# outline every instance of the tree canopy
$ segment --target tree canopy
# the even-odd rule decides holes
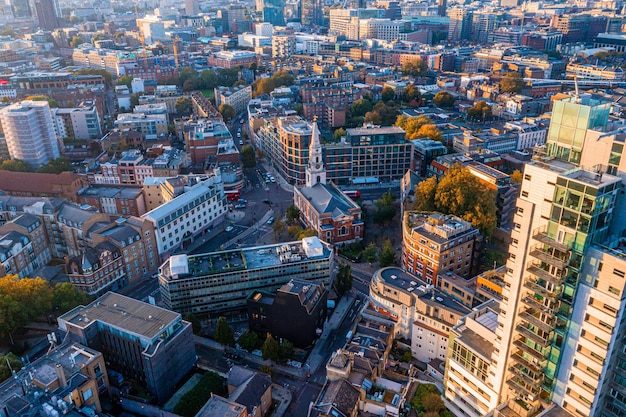
[[[175,109],[178,114],[187,114],[191,113],[192,109],[192,100],[188,97],[186,97],[182,96],[184,97],[179,97],[175,102],[174,107],[175,105]]]
[[[467,118],[471,120],[478,121],[484,121],[487,119],[491,118],[492,114],[492,110],[490,106],[483,100],[479,101],[472,107],[467,111]]]
[[[33,95],[26,97],[25,100],[40,101],[48,101],[50,107],[53,108],[58,108],[59,106],[56,100],[47,96],[43,95]]]
[[[386,102],[395,98],[395,91],[392,87],[388,86],[386,86],[382,89],[381,96],[382,100]]]
[[[253,168],[256,166],[256,162],[255,153],[253,147],[250,145],[244,145],[241,149],[241,155],[242,163],[244,168]]]
[[[225,380],[217,373],[209,371],[205,373],[197,384],[181,398],[174,408],[173,412],[183,417],[194,417],[201,409],[211,396],[212,393],[223,396],[227,394],[227,390],[225,386]]]
[[[0,279],[0,333],[5,336],[10,335],[20,328],[35,320],[42,315],[50,311],[52,306],[53,291],[48,282],[40,278],[25,278],[21,279],[16,275],[6,275]]]
[[[443,141],[443,135],[437,128],[429,117],[425,116],[411,117],[404,115],[399,115],[396,120],[395,125],[401,127],[406,133],[406,137],[410,140],[422,138],[426,138],[439,141]]]
[[[218,110],[226,122],[232,119],[236,114],[235,109],[231,106],[225,103],[220,105]]]
[[[291,225],[298,221],[300,217],[300,211],[293,203],[286,208],[286,215],[285,213],[287,223]]]
[[[455,100],[454,96],[448,92],[446,91],[440,91],[434,96],[433,101],[434,104],[439,107],[446,108],[450,108],[454,106]]]
[[[4,381],[12,376],[11,369],[17,372],[21,369],[23,365],[21,361],[18,356],[11,352],[10,352],[5,355],[0,354],[0,381]]]
[[[373,217],[374,223],[381,225],[385,225],[390,223],[396,214],[396,208],[394,204],[395,198],[389,189],[380,199],[375,202],[376,210]]]
[[[53,288],[52,301],[52,306],[55,312],[62,314],[80,305],[86,305],[91,301],[91,297],[78,289],[68,282],[58,284]]]
[[[416,84],[411,83],[404,89],[401,95],[402,101],[407,103],[411,103],[414,101],[418,103],[421,99],[421,95],[418,89],[415,85]]]
[[[241,348],[251,352],[257,348],[259,341],[258,334],[252,331],[248,331],[239,338],[237,342]]]
[[[414,59],[406,62],[402,66],[402,73],[406,75],[417,76],[422,76],[426,75],[428,71],[428,67],[425,61],[418,57]]]
[[[384,243],[379,255],[379,264],[381,268],[389,266],[395,264],[396,256],[389,238],[387,238]]]
[[[28,162],[17,159],[11,159],[7,160],[3,160],[0,164],[0,169],[15,172],[32,172],[33,170],[32,166]]]
[[[350,265],[344,262],[342,262],[339,267],[335,283],[336,289],[339,297],[343,296],[346,292],[351,291],[353,283],[352,270]]]
[[[253,84],[254,95],[257,96],[263,94],[267,94],[271,93],[275,89],[284,86],[290,86],[294,83],[294,78],[291,74],[286,71],[282,70],[275,73],[269,78],[260,78],[256,80]]]
[[[373,106],[370,100],[364,99],[359,99],[352,103],[350,110],[352,117],[365,116],[366,113],[372,111]]]
[[[216,328],[214,336],[215,341],[223,345],[228,346],[235,346],[235,341],[233,331],[232,329],[226,320],[226,318],[222,316],[217,319]]]
[[[124,76],[120,76],[117,80],[117,85],[124,85],[131,89],[133,77],[132,76],[122,75]]]
[[[524,80],[518,72],[510,72],[502,78],[499,84],[501,93],[520,93],[524,85]]]
[[[100,75],[104,78],[105,82],[107,85],[111,85],[112,80],[112,76],[111,73],[104,69],[88,68],[84,68],[78,70],[74,72],[74,74],[79,75]]]
[[[371,112],[366,113],[364,120],[364,122],[368,122],[377,125],[388,126],[392,125],[395,121],[400,111],[394,101],[389,100],[387,103],[380,101],[376,103]]]
[[[280,357],[280,346],[278,342],[273,338],[271,334],[268,333],[261,350],[262,352],[262,356],[264,360],[270,359],[271,361],[275,362],[279,361]]]
[[[454,164],[438,183],[434,178],[419,183],[415,190],[416,210],[421,211],[436,211],[446,214],[452,214],[462,218],[477,228],[485,235],[489,236],[496,227],[496,196],[497,192],[480,181],[465,167],[459,164]]]
[[[51,160],[45,165],[44,165],[37,170],[37,172],[42,173],[60,174],[61,172],[71,171],[72,167],[69,159],[64,157],[60,157],[55,159]]]

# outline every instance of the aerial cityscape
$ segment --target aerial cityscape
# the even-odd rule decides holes
[[[626,2],[619,0],[133,0],[4,0],[0,9],[0,417],[626,417],[626,161],[621,161],[626,141]]]

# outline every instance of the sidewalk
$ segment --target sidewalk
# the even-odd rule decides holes
[[[258,163],[268,172],[272,174],[275,178],[277,182],[281,187],[284,190],[288,192],[294,192],[294,186],[290,184],[279,174],[277,170],[272,167],[268,164],[266,159],[264,159]]]

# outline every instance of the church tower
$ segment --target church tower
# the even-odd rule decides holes
[[[316,120],[316,117],[313,122],[311,138],[309,149],[309,161],[306,173],[306,187],[313,187],[316,183],[326,184],[326,172],[323,160],[322,145],[321,147],[319,131]]]

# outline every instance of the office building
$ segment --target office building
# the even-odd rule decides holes
[[[146,387],[149,393],[161,403],[166,402],[174,392],[178,384],[192,368],[196,360],[195,346],[190,322],[183,321],[180,314],[112,292],[109,292],[86,306],[79,306],[59,317],[58,322],[60,329],[67,332],[69,339],[102,352],[108,367],[138,382]]]
[[[32,18],[32,10],[28,0],[12,0],[10,3],[12,12],[14,18],[18,19],[27,18]]]
[[[159,256],[163,259],[167,258],[174,251],[209,233],[211,229],[222,223],[227,213],[226,200],[221,175],[218,173],[207,178],[195,178],[191,184],[184,188],[184,193],[141,216],[152,222],[155,228],[156,242]]]
[[[159,271],[159,284],[164,303],[169,308],[182,313],[207,314],[219,314],[226,310],[245,309],[248,296],[255,291],[273,292],[293,278],[330,286],[330,272],[333,261],[333,251],[317,238],[313,237],[300,241],[196,255],[174,255],[164,262]]]
[[[6,107],[0,110],[0,122],[2,126],[11,158],[25,161],[36,167],[44,165],[51,160],[60,157],[60,145],[54,129],[54,123],[51,110],[47,101],[23,101]]]
[[[403,245],[402,262],[403,268],[419,277],[429,284],[441,287],[441,280],[438,276],[443,273],[454,273],[467,279],[471,277],[473,259],[476,243],[481,239],[479,231],[468,222],[456,216],[437,213],[423,213],[405,212],[403,224]]]
[[[186,15],[193,16],[197,16],[200,11],[199,5],[199,1],[197,0],[185,0],[185,11]]]
[[[34,2],[35,10],[40,28],[47,30],[53,30],[60,27],[61,10],[59,5],[58,0],[35,0]]]
[[[324,26],[323,4],[323,0],[302,0],[300,7],[300,21],[303,26]]]
[[[285,2],[280,0],[262,0],[262,20],[275,26],[285,26],[285,19],[284,12]]]
[[[186,151],[190,154],[192,164],[197,165],[204,165],[209,157],[214,157],[218,154],[219,144],[229,140],[232,144],[232,136],[229,130],[222,121],[214,120],[204,120],[204,119],[190,125],[184,135],[186,147]]]
[[[471,38],[473,19],[473,11],[465,8],[454,8],[447,11],[450,19],[448,34],[448,41],[466,41]]]
[[[295,347],[305,349],[312,345],[318,334],[323,329],[327,314],[326,309],[328,292],[324,285],[301,280],[291,280],[286,284],[280,287],[275,294],[266,293],[258,291],[253,292],[247,300],[248,320],[250,330],[263,334],[270,333],[275,338],[284,338],[293,343]],[[293,323],[298,323],[298,326],[293,326]]]
[[[58,108],[52,109],[53,116],[55,120],[55,125],[57,136],[60,140],[66,138],[83,140],[94,139],[100,139],[102,136],[102,129],[97,108],[95,105],[87,105],[77,108]]]

